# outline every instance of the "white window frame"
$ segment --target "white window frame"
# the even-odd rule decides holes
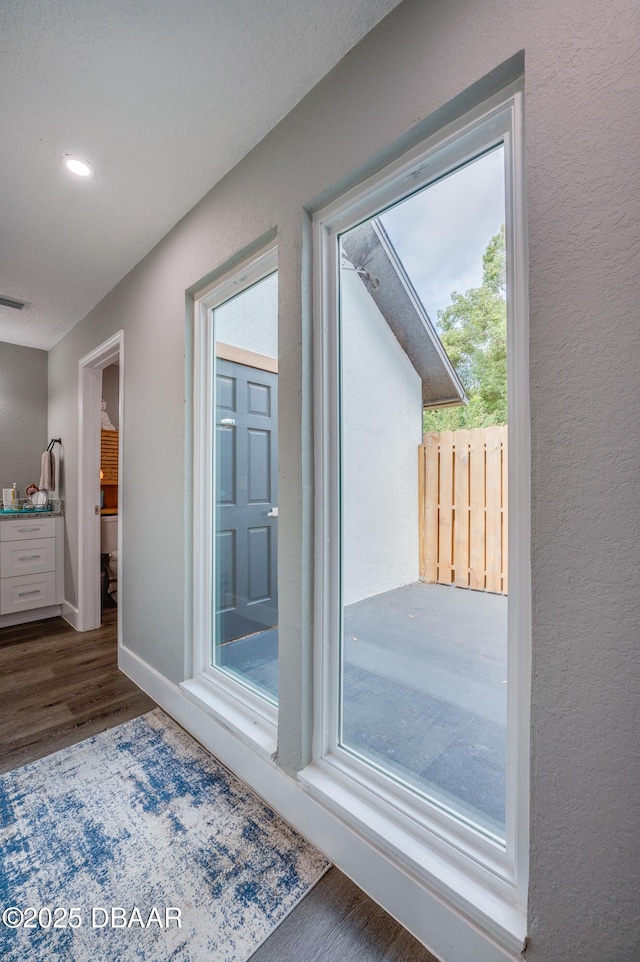
[[[194,300],[194,331],[193,507],[193,583],[191,587],[193,638],[193,677],[182,683],[181,687],[188,697],[253,749],[270,758],[275,756],[277,745],[278,709],[269,699],[231,676],[228,672],[211,664],[215,626],[215,340],[213,312],[230,299],[278,270],[277,246],[274,244],[247,260],[199,293]]]
[[[520,952],[525,939],[528,872],[529,805],[530,599],[530,446],[528,378],[528,285],[522,85],[517,83],[434,136],[316,214],[313,219],[314,265],[316,524],[315,673],[313,761],[298,776],[309,792],[401,864],[428,888],[443,896],[507,948]],[[509,428],[509,561],[506,845],[435,802],[427,802],[338,746],[338,717],[341,599],[339,332],[339,235],[499,143],[504,144],[508,301],[507,305]]]

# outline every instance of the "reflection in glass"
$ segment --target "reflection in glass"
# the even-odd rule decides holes
[[[343,611],[339,745],[371,766],[501,840],[505,835],[507,624],[507,454],[504,151],[500,146],[340,236],[340,258],[342,611]]]
[[[278,698],[277,504],[278,452],[277,273],[273,273],[213,310],[215,345],[215,481],[216,485],[214,577],[216,605],[213,664],[274,703]]]

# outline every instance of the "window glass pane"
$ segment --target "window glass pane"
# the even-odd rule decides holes
[[[278,418],[277,273],[273,273],[213,310],[215,346],[214,370],[215,442],[214,448],[215,508],[214,588],[215,598],[215,623],[212,663],[269,700],[277,703],[278,689],[277,498],[278,464]]]
[[[340,679],[339,745],[386,775],[502,840],[505,836],[507,625],[507,428],[504,150],[501,145],[340,236],[342,631]]]

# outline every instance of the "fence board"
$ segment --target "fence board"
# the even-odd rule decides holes
[[[439,433],[430,431],[424,438],[425,493],[424,517],[425,521],[425,543],[424,566],[425,573],[424,580],[434,584],[437,580],[438,550],[438,513],[439,491]]]
[[[454,574],[454,583],[460,587],[469,587],[469,460],[470,432],[466,430],[459,430],[453,433],[455,466],[454,473],[454,552],[453,556]]]
[[[508,432],[506,426],[502,430],[502,474],[501,497],[502,531],[502,592],[508,595]]]
[[[508,593],[508,467],[507,426],[425,434],[419,453],[419,509],[420,577],[427,582],[454,583],[460,587]]]
[[[448,584],[452,582],[453,544],[453,432],[449,431],[440,432],[439,489],[438,562],[438,582]]]
[[[426,543],[425,539],[426,529],[426,492],[425,488],[426,468],[426,449],[424,443],[418,447],[418,527],[419,549],[419,578],[424,581],[426,580]]]
[[[501,467],[501,440],[499,427],[488,427],[486,431],[486,544],[485,552],[486,560],[486,582],[485,586],[488,591],[501,592],[501,536],[502,532],[501,499],[502,476]]]
[[[485,433],[484,429],[474,429],[470,433],[471,437],[470,448],[470,587],[474,589],[485,589]]]

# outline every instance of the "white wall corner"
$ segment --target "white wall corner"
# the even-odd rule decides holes
[[[64,620],[67,621],[77,632],[79,629],[79,613],[77,607],[66,600],[63,600],[61,614]]]

